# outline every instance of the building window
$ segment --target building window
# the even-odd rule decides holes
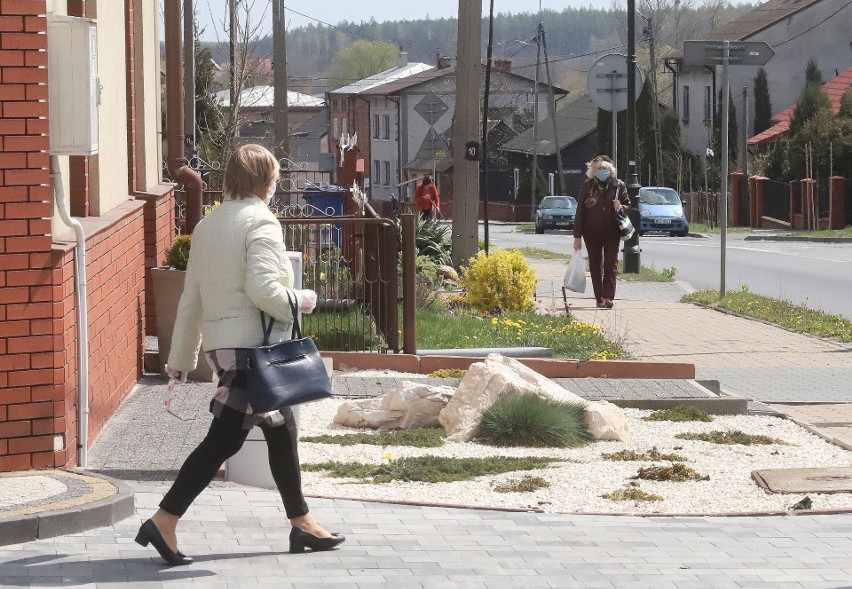
[[[339,122],[337,117],[333,117],[332,135],[332,139],[336,140],[339,136],[339,131],[338,126]]]
[[[378,160],[374,160],[373,164],[372,177],[372,184],[377,186],[381,184],[381,162]]]
[[[690,115],[689,110],[690,106],[689,101],[689,86],[685,85],[683,88],[682,121],[685,123],[689,122]]]
[[[380,120],[379,115],[373,115],[373,133],[372,137],[375,139],[380,139]]]
[[[391,120],[389,115],[383,115],[383,140],[390,140],[391,130]]]
[[[712,119],[712,90],[710,85],[705,86],[704,101],[704,123],[710,123]]]
[[[348,119],[344,118],[343,118],[341,122],[341,136],[345,136],[344,137],[348,135]]]
[[[384,161],[385,183],[388,187],[392,184],[391,173],[391,161]]]

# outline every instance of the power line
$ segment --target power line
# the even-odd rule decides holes
[[[773,45],[773,47],[777,47],[785,44],[798,38],[824,23],[843,10],[852,4],[852,0],[851,0],[837,10],[812,26],[793,37],[782,42]]]

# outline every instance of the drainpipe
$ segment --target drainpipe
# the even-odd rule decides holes
[[[53,154],[50,158],[51,181],[59,214],[65,225],[74,229],[76,239],[75,258],[75,288],[77,296],[77,328],[79,388],[78,399],[78,465],[82,468],[87,468],[87,458],[89,423],[89,368],[87,302],[86,255],[85,233],[80,222],[70,216],[66,203],[58,157]]]
[[[166,107],[167,111],[166,132],[168,151],[167,167],[173,181],[184,186],[186,193],[186,219],[185,234],[191,234],[197,224],[201,220],[203,212],[203,190],[201,177],[197,172],[189,167],[185,154],[185,120],[183,96],[184,92],[184,72],[182,60],[183,36],[181,14],[181,0],[165,0],[164,7],[166,64]]]

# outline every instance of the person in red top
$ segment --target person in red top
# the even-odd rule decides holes
[[[437,189],[432,180],[431,176],[426,175],[418,186],[415,192],[414,199],[415,206],[422,218],[433,218],[436,211],[440,209],[440,199]]]

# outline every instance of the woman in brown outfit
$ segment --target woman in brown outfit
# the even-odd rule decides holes
[[[574,250],[579,253],[584,240],[588,254],[591,279],[598,308],[612,308],[616,289],[617,265],[618,248],[621,240],[619,230],[613,218],[613,211],[622,210],[629,214],[630,203],[625,184],[617,178],[617,172],[610,158],[605,155],[599,155],[590,163],[586,173],[587,178],[580,190],[574,228]]]

